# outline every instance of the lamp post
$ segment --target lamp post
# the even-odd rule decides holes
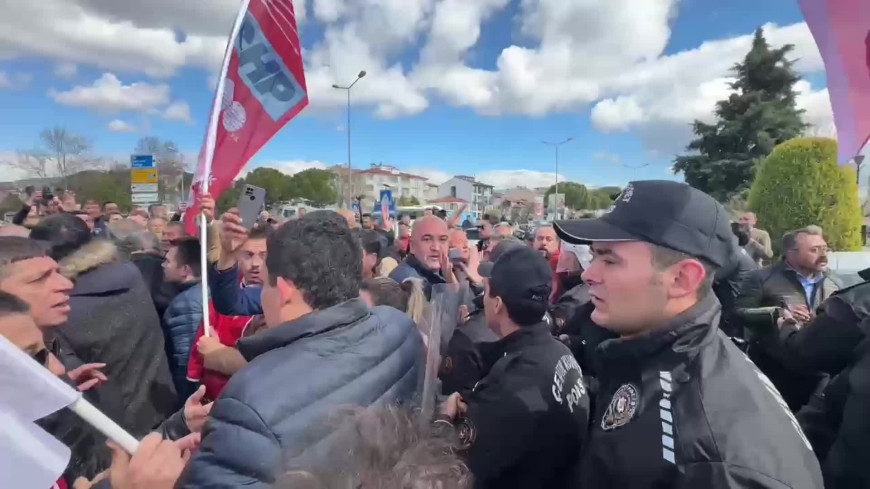
[[[352,205],[352,180],[351,157],[351,96],[351,88],[362,78],[366,75],[366,71],[362,70],[359,73],[356,79],[348,86],[340,86],[336,84],[331,85],[335,89],[347,90],[347,144],[348,148],[347,169],[348,173],[347,182],[348,187],[346,192],[347,200],[347,208],[350,209]]]
[[[558,176],[559,154],[559,147],[573,140],[573,137],[570,137],[560,142],[554,142],[542,141],[542,143],[549,146],[554,147],[555,151],[555,180],[554,203],[554,208],[556,217],[557,219],[559,215],[558,196]]]
[[[860,187],[860,173],[862,165],[865,159],[865,155],[859,154],[854,157],[853,160],[856,166],[856,178],[858,186]]]

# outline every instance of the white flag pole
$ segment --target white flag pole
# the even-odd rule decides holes
[[[34,421],[67,406],[85,421],[131,454],[135,452],[138,442],[135,438],[83,398],[82,394],[62,381],[52,373],[0,335],[0,392],[4,392],[0,399],[0,410],[6,411],[29,421]]]
[[[225,82],[233,50],[233,44],[239,32],[249,5],[250,0],[242,0],[238,14],[228,41],[213,103],[206,140],[206,150],[204,156],[204,169],[201,186],[202,192],[207,194],[211,178],[211,171],[216,141],[216,134],[222,103],[222,99],[225,88]],[[203,331],[205,336],[211,336],[209,309],[207,248],[207,223],[204,215],[200,215],[201,275],[201,295],[203,315]]]
[[[118,444],[131,455],[135,452],[139,442],[111,419],[95,407],[81,396],[68,407],[89,424],[95,428],[108,438]]]

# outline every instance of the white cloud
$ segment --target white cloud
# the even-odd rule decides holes
[[[481,172],[476,175],[477,180],[493,186],[498,189],[503,189],[517,187],[535,188],[542,187],[548,187],[555,184],[556,178],[556,174],[552,172],[545,172],[523,169],[517,170],[492,170]],[[559,174],[559,181],[563,183],[567,179],[563,174]]]
[[[591,117],[594,127],[602,131],[633,131],[640,137],[647,149],[664,153],[670,153],[681,150],[691,137],[690,124],[696,119],[712,123],[716,102],[727,97],[732,92],[728,84],[732,81],[730,68],[742,59],[751,47],[753,35],[748,34],[737,37],[704,42],[697,48],[649,60],[638,64],[631,70],[616,76],[607,82],[605,92],[613,95],[598,102],[592,109]],[[765,26],[765,36],[773,48],[790,42],[796,46],[791,58],[800,58],[795,67],[806,74],[824,69],[821,58],[806,24],[800,23],[782,27],[770,24]],[[806,96],[798,98],[798,106],[813,102],[812,113],[824,116],[818,93],[810,92],[808,82],[803,88]]]
[[[452,178],[454,174],[431,168],[421,167],[404,169],[403,170],[410,174],[417,175],[427,178],[428,183],[439,185]]]
[[[76,64],[69,62],[60,62],[55,67],[54,74],[59,77],[69,79],[75,77],[77,73],[78,68]]]
[[[19,1],[5,9],[0,21],[0,56],[7,57],[38,55],[61,61],[92,65],[108,69],[131,72],[143,72],[152,76],[166,77],[173,74],[182,66],[191,65],[214,69],[220,62],[231,20],[224,24],[207,15],[200,16],[200,24],[212,23],[212,30],[220,29],[223,34],[187,35],[182,42],[170,26],[177,25],[171,14],[189,4],[210,5],[214,2],[184,2],[160,0],[173,8],[167,9],[156,8],[152,2],[119,2],[107,0],[41,0],[37,2]],[[158,28],[147,23],[144,28],[134,22],[145,9],[151,12],[168,12],[168,20]],[[184,18],[185,22],[191,22],[195,15]],[[113,11],[101,10],[112,6],[118,7]],[[202,7],[212,13],[212,7]],[[226,4],[233,0],[221,0]],[[127,15],[121,15],[123,11],[129,11]]]
[[[187,102],[178,100],[172,103],[163,111],[162,116],[164,119],[171,120],[177,120],[185,122],[189,124],[193,123],[190,112],[190,108]]]
[[[90,86],[78,86],[64,92],[60,92],[54,89],[49,90],[48,95],[60,104],[107,112],[114,112],[122,110],[131,110],[152,113],[169,102],[170,96],[170,87],[166,84],[151,85],[145,82],[137,82],[125,86],[113,73],[105,73]]]
[[[22,72],[10,73],[0,70],[0,88],[19,89],[26,88],[33,79],[33,74]]]
[[[809,82],[802,80],[795,85],[795,90],[797,94],[796,102],[798,107],[806,111],[803,116],[804,121],[810,125],[808,133],[815,136],[836,137],[836,129],[834,125],[832,108],[827,88],[819,90],[812,90]]]
[[[136,130],[135,126],[123,120],[119,119],[116,119],[109,122],[107,127],[110,131],[117,132],[135,132]]]

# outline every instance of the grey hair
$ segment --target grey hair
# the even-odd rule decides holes
[[[491,228],[493,228],[493,232],[496,232],[497,229],[503,227],[507,227],[511,232],[512,234],[513,230],[513,227],[508,222],[502,221]]]
[[[138,252],[145,252],[158,251],[162,248],[160,241],[155,234],[143,229],[134,222],[127,219],[110,223],[107,227],[107,235],[116,245],[120,253],[127,257]]]
[[[782,249],[784,253],[793,250],[797,248],[797,240],[800,234],[806,234],[816,236],[823,236],[823,230],[821,227],[814,225],[809,225],[802,228],[796,229],[785,233],[782,238]]]
[[[386,405],[367,409],[358,407],[342,406],[324,416],[320,422],[310,426],[307,435],[319,441],[328,436],[332,442],[316,457],[305,457],[305,447],[286,453],[283,474],[279,474],[274,489],[336,489],[356,488],[407,489],[422,487],[434,489],[470,489],[473,485],[472,474],[458,454],[459,441],[453,429],[435,427],[428,422],[422,423],[417,414],[392,405]]]

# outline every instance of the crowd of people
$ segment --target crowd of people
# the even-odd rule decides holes
[[[639,180],[628,185],[601,218],[540,223],[530,236],[488,214],[473,224],[430,210],[420,217],[358,214],[350,210],[301,212],[286,223],[265,213],[249,227],[233,208],[217,218],[214,199],[203,194],[197,218],[206,220],[207,236],[188,235],[180,218],[161,205],[131,209],[125,216],[114,202],[77,201],[71,192],[32,191],[12,224],[0,226],[0,334],[83,395],[141,442],[129,454],[71,412],[62,409],[37,423],[71,449],[71,461],[55,486],[85,489],[256,487],[396,489],[403,488],[850,488],[869,487],[870,413],[870,284],[829,273],[823,229],[811,225],[784,234],[779,259],[752,211],[735,218],[711,197],[682,183]],[[471,243],[465,229],[476,226],[480,240]]]

